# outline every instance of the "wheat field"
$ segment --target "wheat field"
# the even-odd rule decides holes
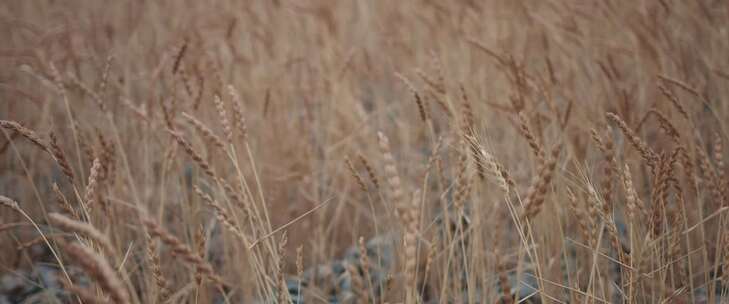
[[[7,0],[0,3],[0,237],[0,303],[203,303],[729,303],[729,179],[724,142],[729,142],[729,4],[720,0],[561,1],[557,0],[251,1],[47,1]]]

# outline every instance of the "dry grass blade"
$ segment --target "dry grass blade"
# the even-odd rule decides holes
[[[324,201],[313,208],[285,224],[277,228],[263,236],[254,241],[248,248],[253,249],[257,244],[283,230],[304,218],[328,204],[332,200],[331,198]]]

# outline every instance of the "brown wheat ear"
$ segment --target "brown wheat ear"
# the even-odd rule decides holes
[[[222,223],[224,227],[243,242],[246,247],[250,246],[250,242],[242,231],[229,215],[228,211],[224,208],[215,200],[209,195],[202,191],[199,187],[195,185],[194,190],[199,197],[202,198],[206,205],[210,207],[215,210],[216,218]]]
[[[78,233],[86,236],[100,246],[104,252],[112,256],[115,254],[116,250],[107,236],[90,224],[72,219],[58,213],[49,213],[48,218],[59,227],[68,232]]]
[[[197,152],[194,149],[190,143],[186,141],[180,133],[171,129],[167,129],[168,132],[175,140],[185,151],[198,165],[208,176],[214,179],[216,178],[215,172],[213,170],[211,165]]]
[[[214,99],[214,103],[219,116],[222,127],[226,138],[229,144],[232,143],[233,139],[232,127],[228,119],[227,115],[223,101],[219,95],[215,95]]]
[[[63,173],[69,180],[72,184],[74,181],[74,175],[73,170],[68,161],[65,154],[59,145],[57,138],[52,131],[50,134],[50,150],[52,155],[59,166],[60,166]]]
[[[644,141],[640,139],[630,127],[628,127],[627,123],[614,113],[607,113],[607,118],[611,121],[616,124],[621,131],[635,149],[640,152],[640,153],[643,158],[654,171],[658,161],[658,156]]]
[[[145,238],[147,241],[147,256],[150,263],[151,270],[155,285],[158,287],[158,292],[157,296],[159,301],[164,302],[169,298],[170,294],[169,283],[166,279],[162,271],[161,264],[161,260],[158,251],[158,247],[156,241],[147,233],[145,233]]]
[[[41,138],[37,136],[35,132],[23,126],[19,123],[14,121],[0,120],[0,127],[4,128],[8,130],[16,132],[25,138],[30,141],[42,150],[48,152],[52,153],[50,148],[45,144]]]
[[[194,253],[192,249],[177,238],[165,230],[154,221],[148,218],[142,220],[149,231],[150,235],[161,238],[162,242],[171,247],[174,254],[181,257],[186,262],[195,269],[196,273],[210,279],[216,284],[223,287],[225,285],[222,278],[216,275],[211,265],[207,261],[197,254]]]
[[[101,162],[99,158],[95,158],[91,167],[87,185],[85,189],[84,200],[87,207],[92,205],[95,200],[96,195],[99,181],[99,177],[101,169]]]
[[[194,128],[208,143],[211,143],[221,149],[225,149],[225,145],[221,139],[208,127],[203,123],[193,116],[187,113],[183,112],[182,111],[182,115]]]
[[[519,130],[521,134],[527,141],[529,146],[533,152],[538,161],[539,165],[543,165],[545,160],[544,152],[541,145],[529,126],[528,119],[524,113],[520,112],[518,115],[519,123]]]
[[[395,73],[396,77],[402,81],[413,96],[416,104],[418,108],[419,114],[422,121],[425,122],[429,119],[428,114],[427,105],[418,92],[409,80],[403,75],[399,73]]]
[[[521,215],[522,219],[534,217],[540,211],[545,199],[546,194],[554,174],[555,169],[560,150],[560,146],[557,146],[552,150],[550,158],[542,168],[536,181],[530,188],[527,197],[523,213]]]
[[[0,195],[0,206],[4,206],[16,211],[19,210],[20,210],[19,204],[15,201],[7,197]]]
[[[129,303],[129,296],[122,282],[117,275],[114,269],[109,265],[108,261],[96,253],[88,247],[70,243],[60,242],[65,252],[71,256],[75,261],[79,263],[90,276],[99,284],[103,291],[109,294],[114,303],[121,304],[125,304]]]
[[[232,99],[233,119],[233,123],[238,130],[240,138],[245,141],[247,139],[248,133],[247,123],[242,111],[241,106],[242,100],[241,102],[240,96],[233,86],[229,84],[228,88],[229,96],[230,94]]]
[[[379,190],[380,188],[380,183],[378,178],[369,162],[363,155],[359,154],[357,156],[360,161],[364,167],[368,175],[370,180],[376,189]]]
[[[391,203],[395,208],[396,216],[399,217],[404,216],[405,208],[403,188],[401,180],[398,173],[395,160],[390,148],[389,139],[382,133],[378,131],[379,142],[380,148],[383,155],[384,168],[387,182],[391,190],[390,199]]]

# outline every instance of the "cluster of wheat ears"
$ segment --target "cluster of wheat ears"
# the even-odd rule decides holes
[[[729,172],[724,161],[729,101],[729,7],[722,1],[484,1],[318,2],[218,1],[120,2],[116,3],[8,1],[0,5],[1,34],[8,47],[0,47],[0,224],[0,275],[9,276],[42,262],[57,268],[57,279],[68,303],[521,303],[717,303],[729,299]],[[351,246],[353,254],[340,271],[330,267]],[[390,243],[391,252],[370,249],[371,238]]]

